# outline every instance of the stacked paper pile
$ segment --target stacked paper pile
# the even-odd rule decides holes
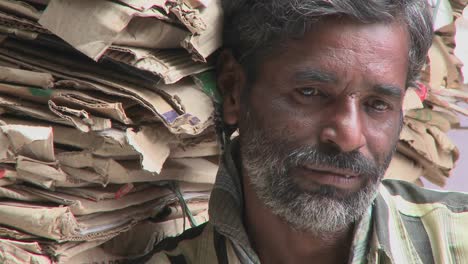
[[[162,237],[179,233],[187,226],[206,221],[207,200],[216,173],[219,150],[214,129],[213,114],[214,85],[212,69],[208,56],[220,46],[221,13],[218,2],[155,0],[110,1],[80,0],[23,1],[1,0],[0,6],[0,263],[117,263],[126,257],[144,254]]]
[[[459,126],[458,114],[468,115],[468,109],[463,108],[463,102],[468,102],[467,85],[463,86],[462,63],[457,56],[466,58],[468,43],[468,19],[468,1],[464,0],[445,1],[434,1],[435,27],[436,35],[428,55],[428,63],[421,73],[421,82],[417,88],[410,88],[405,99],[405,112],[404,125],[400,138],[395,156],[385,177],[405,180],[422,185],[420,177],[424,176],[431,182],[440,186],[444,186],[458,158],[459,151],[446,134],[450,130]],[[464,9],[465,18],[461,15]]]

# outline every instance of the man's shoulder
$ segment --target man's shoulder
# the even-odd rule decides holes
[[[220,246],[225,244],[225,238],[218,233],[209,222],[187,230],[180,235],[175,237],[167,237],[156,245],[150,254],[139,260],[139,263],[155,264],[176,263],[216,263],[219,254],[218,250]]]
[[[449,191],[441,191],[424,188],[405,181],[385,179],[387,180],[382,181],[382,187],[379,193],[382,195],[392,199],[398,206],[396,206],[400,209],[406,205],[413,205],[413,207],[426,208],[445,208],[454,213],[468,213],[468,193]]]
[[[468,193],[439,191],[422,188],[414,184],[396,180],[384,180],[382,184],[375,202],[375,221],[379,241],[397,260],[401,257],[410,259],[416,256],[421,259],[422,263],[433,263],[435,259],[437,263],[467,263],[468,249],[468,231],[466,227],[468,223]],[[401,261],[396,263],[410,263]]]

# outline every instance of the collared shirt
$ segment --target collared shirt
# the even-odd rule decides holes
[[[424,189],[410,183],[394,180],[383,180],[374,202],[367,212],[355,226],[353,242],[350,251],[349,263],[355,264],[359,263],[394,264],[468,263],[468,193],[443,192]],[[209,212],[210,218],[209,222],[189,230],[177,237],[165,239],[155,247],[152,253],[139,261],[143,263],[154,264],[173,263],[188,263],[203,264],[218,263],[241,264],[261,263],[250,244],[243,222],[243,204],[242,185],[237,164],[234,160],[238,155],[238,147],[235,140],[232,148],[226,150],[218,172],[217,179],[210,199]]]

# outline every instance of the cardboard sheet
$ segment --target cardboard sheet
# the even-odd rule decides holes
[[[27,85],[48,89],[52,88],[54,84],[54,80],[52,75],[47,73],[42,73],[29,71],[2,66],[0,66],[0,82],[4,82],[9,83]]]
[[[0,263],[13,263],[36,264],[53,264],[52,260],[46,256],[42,255],[40,251],[40,246],[35,242],[31,242],[29,243],[4,239],[0,239]]]
[[[221,47],[222,43],[222,27],[223,15],[220,0],[213,0],[208,7],[204,8],[201,12],[200,16],[206,25],[206,29],[201,32],[193,34],[185,38],[181,45],[188,51],[193,54],[192,58],[197,61],[206,62],[208,57]]]
[[[214,68],[210,64],[194,62],[189,54],[183,50],[174,49],[170,50],[151,50],[133,47],[114,45],[105,52],[104,57],[136,68],[142,70],[147,71],[158,76],[167,84],[173,84],[185,77]]]
[[[197,135],[203,132],[204,129],[209,126],[212,121],[206,119],[206,114],[214,109],[212,105],[206,104],[210,99],[201,91],[197,94],[195,85],[189,85],[185,82],[168,87],[157,88],[153,91],[148,89],[141,89],[141,87],[125,82],[120,82],[115,80],[103,79],[98,73],[82,72],[78,69],[85,68],[84,65],[80,66],[77,62],[73,62],[69,59],[64,58],[71,67],[77,67],[77,70],[70,71],[68,68],[60,67],[53,63],[51,59],[46,57],[49,55],[54,58],[58,57],[40,49],[28,50],[28,52],[34,53],[35,57],[22,53],[16,52],[11,49],[0,48],[0,54],[6,55],[2,58],[8,57],[13,58],[18,61],[22,61],[27,65],[32,68],[51,73],[59,77],[63,77],[77,81],[81,79],[92,80],[85,82],[91,87],[102,92],[129,98],[151,111],[158,118],[169,128],[172,133],[181,134]],[[168,93],[162,93],[162,91],[171,91],[170,87],[180,89],[181,93],[179,97],[185,95],[190,96],[184,100],[192,100],[196,98],[198,101],[205,102],[205,104],[200,103],[192,112],[185,114],[182,105],[175,100],[167,100]],[[66,120],[76,126],[81,123],[75,117],[74,122]],[[28,47],[18,43],[17,42],[16,49]],[[85,129],[90,124],[82,124],[79,129]],[[195,111],[201,114],[201,117],[194,116]],[[37,56],[43,56],[43,59],[38,59]],[[198,122],[198,119],[203,122]]]
[[[4,159],[9,160],[15,159],[16,156],[21,155],[27,156],[33,158],[47,162],[53,162],[55,159],[53,148],[53,137],[51,128],[43,127],[35,127],[19,125],[0,125],[0,150],[0,160]]]

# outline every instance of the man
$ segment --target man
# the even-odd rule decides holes
[[[468,263],[468,196],[464,194],[433,192],[404,182],[382,179],[394,151],[402,125],[402,102],[406,90],[416,79],[431,43],[432,23],[426,0],[379,0],[375,1],[349,0],[226,0],[224,6],[226,17],[224,36],[225,49],[220,56],[218,84],[224,96],[223,119],[228,128],[239,128],[239,137],[229,141],[231,129],[226,129],[225,151],[210,202],[210,222],[188,231],[176,238],[167,239],[155,247],[153,254],[145,258],[149,263],[425,263]]]

